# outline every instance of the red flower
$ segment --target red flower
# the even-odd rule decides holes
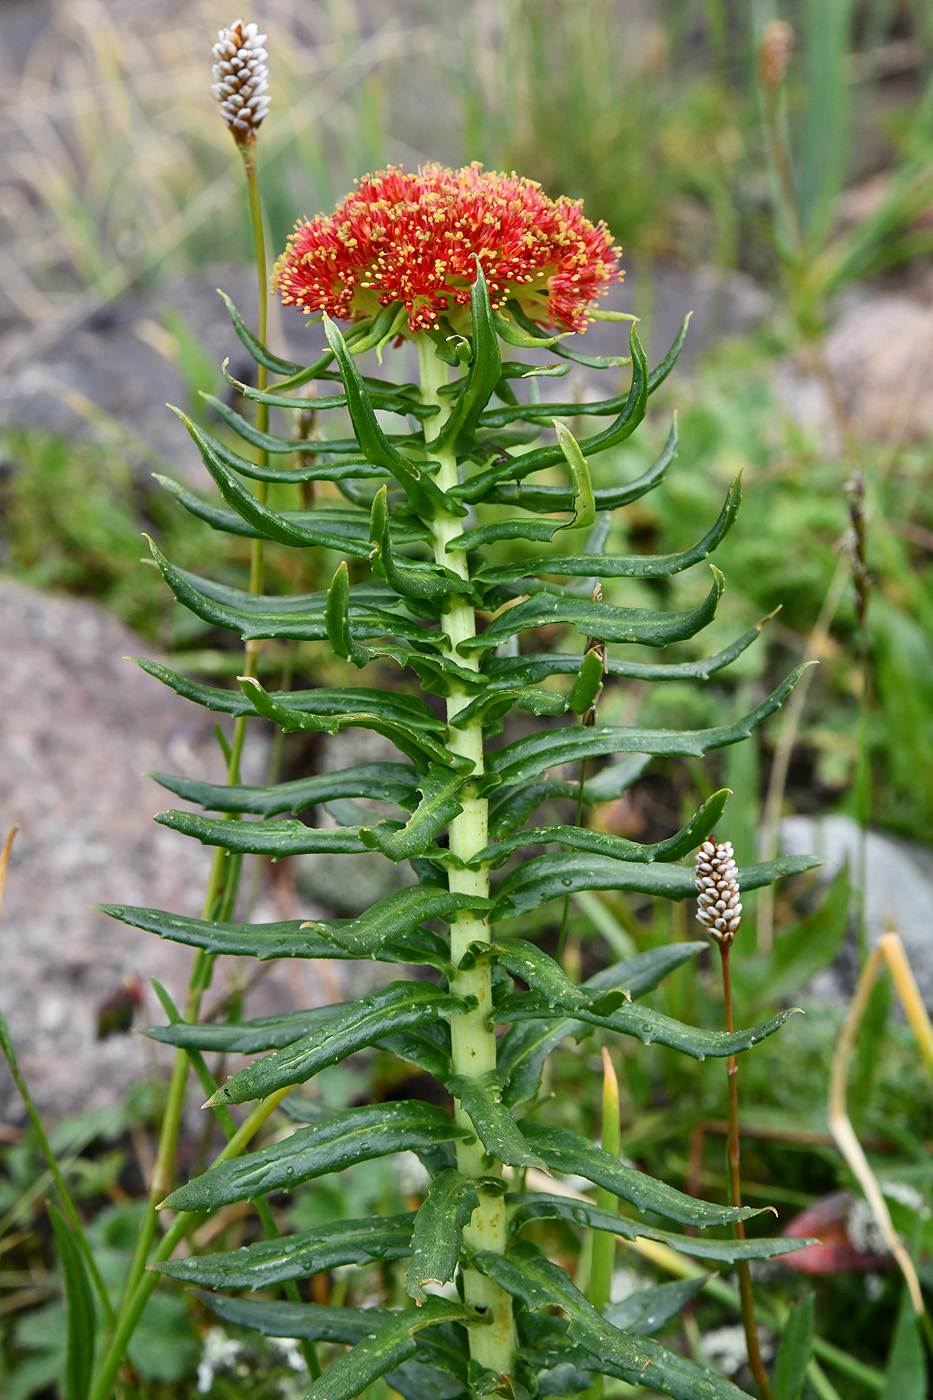
[[[488,172],[475,163],[456,172],[431,164],[413,176],[394,166],[363,179],[332,215],[299,221],[274,269],[273,282],[285,305],[297,305],[307,313],[324,311],[332,317],[359,321],[395,301],[405,304],[411,333],[433,329],[444,314],[456,331],[469,328],[470,288],[476,277],[476,259],[482,267],[494,309],[514,298],[533,321],[562,330],[584,331],[593,301],[623,275],[608,230],[585,219],[579,201],[549,199],[534,182],[511,175]]]

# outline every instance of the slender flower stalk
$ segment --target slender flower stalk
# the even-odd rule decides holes
[[[244,164],[253,236],[259,295],[258,335],[265,345],[268,326],[268,277],[262,215],[255,161],[256,134],[269,109],[265,37],[257,32],[257,25],[238,20],[220,32],[213,48],[212,93],[221,105],[222,117],[233,135]],[[156,1205],[171,1189],[178,1138],[188,1079],[189,1058],[186,1050],[179,1050],[175,1057],[150,1190],[148,1208],[142,1220],[125,1285],[121,1310],[129,1304],[144,1272],[156,1230]],[[203,918],[230,918],[238,890],[241,859],[218,847],[213,859],[204,901]],[[183,1019],[194,1022],[198,1018],[202,997],[210,984],[214,959],[199,949],[194,958]],[[247,720],[243,715],[235,719],[232,739],[227,754],[227,785],[238,784]],[[256,595],[264,591],[264,541],[257,538],[252,541],[249,589]],[[260,643],[248,640],[244,648],[244,675],[256,675]],[[268,405],[257,404],[257,428],[268,430]],[[266,367],[257,365],[257,383],[260,390],[267,387]],[[256,482],[256,496],[262,502],[266,497],[266,483]],[[267,463],[267,453],[257,452],[260,464]]]
[[[700,846],[696,856],[697,900],[697,918],[718,946],[721,959],[726,1030],[731,1034],[734,1029],[731,987],[730,956],[731,947],[741,922],[742,907],[732,842],[717,843],[710,839]],[[760,1350],[749,1264],[741,1259],[737,1264],[742,1318],[749,1358],[749,1366],[763,1400],[773,1400],[773,1392]],[[737,1055],[727,1057],[728,1115],[727,1157],[732,1206],[742,1207],[737,1072]],[[745,1239],[744,1221],[738,1219],[734,1226],[736,1238]]]

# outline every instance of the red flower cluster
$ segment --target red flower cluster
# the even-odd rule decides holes
[[[432,329],[445,314],[455,330],[468,329],[470,292],[479,260],[495,309],[514,298],[535,323],[573,332],[585,330],[593,301],[621,276],[617,250],[603,222],[595,226],[583,216],[580,203],[563,197],[553,202],[534,181],[487,171],[475,163],[456,172],[431,164],[413,176],[394,166],[362,180],[332,215],[299,222],[275,267],[273,285],[286,305],[297,305],[307,313],[324,311],[333,318],[359,320],[396,301],[405,304],[411,333]]]

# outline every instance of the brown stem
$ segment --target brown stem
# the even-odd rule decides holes
[[[743,1259],[737,1265],[742,1318],[749,1358],[749,1366],[763,1400],[774,1400],[772,1389],[760,1351],[749,1263]],[[742,1206],[741,1187],[739,1122],[738,1112],[737,1056],[730,1055],[727,1062],[728,1102],[728,1120],[727,1157],[730,1183],[731,1203],[736,1209]],[[726,1029],[730,1034],[734,1030],[729,956],[732,938],[717,940],[721,958]],[[738,1219],[734,1226],[736,1238],[745,1240],[744,1222]]]

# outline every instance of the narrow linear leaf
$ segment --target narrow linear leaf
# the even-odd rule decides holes
[[[216,784],[179,776],[150,771],[147,775],[176,796],[210,810],[270,817],[287,813],[299,813],[312,806],[337,799],[358,798],[376,798],[410,809],[417,804],[417,774],[413,767],[401,763],[383,762],[355,766],[333,773],[324,773],[271,785],[257,786]]]
[[[476,1184],[454,1169],[446,1169],[433,1179],[424,1200],[415,1217],[410,1239],[411,1261],[405,1279],[405,1290],[420,1303],[424,1300],[425,1283],[443,1284],[453,1280],[459,1264],[463,1229],[479,1204]]]
[[[592,1024],[570,1019],[555,1022],[550,1017],[514,1023],[499,1043],[499,1067],[510,1077],[502,1100],[512,1108],[534,1095],[539,1087],[543,1063],[554,1047],[569,1035],[578,1040],[592,1033]],[[706,943],[691,942],[663,946],[613,964],[585,982],[581,991],[626,989],[633,1000],[653,989],[670,971],[706,949]]]
[[[588,1002],[588,996],[564,971],[560,964],[535,945],[525,940],[517,938],[504,943],[490,944],[479,943],[471,945],[460,964],[461,969],[472,967],[482,957],[490,957],[514,976],[520,977],[537,993],[546,999],[556,999],[568,1004],[575,1001],[584,1004]]]
[[[492,503],[520,505],[529,510],[544,512],[572,509],[572,492],[558,486],[529,485],[525,482],[499,482],[491,492],[486,485],[466,495],[468,488],[472,487],[472,480],[459,492],[465,500],[485,499]],[[653,489],[660,481],[675,457],[678,438],[676,419],[663,450],[651,467],[641,476],[624,486],[596,489],[594,494],[597,513],[614,510],[630,503]],[[582,446],[587,447],[592,439],[587,439]]]
[[[368,1160],[407,1150],[418,1150],[470,1137],[469,1133],[452,1122],[444,1109],[418,1101],[403,1101],[345,1110],[318,1124],[296,1130],[289,1138],[239,1159],[223,1161],[171,1193],[162,1205],[174,1210],[212,1210],[235,1201],[251,1199],[274,1189],[291,1188],[307,1180]]]
[[[610,856],[615,859],[650,864],[656,861],[668,862],[680,859],[696,849],[720,820],[730,793],[729,789],[722,789],[707,800],[686,826],[670,838],[650,845],[645,845],[606,833],[568,826],[533,828],[519,831],[484,848],[470,861],[471,866],[489,863],[493,870],[504,863],[514,850],[525,846],[555,843],[593,855]]]
[[[811,1360],[815,1318],[815,1295],[811,1294],[791,1307],[781,1331],[781,1340],[775,1361],[774,1376],[774,1400],[801,1400],[806,1379],[807,1368]],[[898,1391],[901,1396],[905,1395],[905,1391]]]
[[[550,900],[581,890],[602,889],[631,892],[677,900],[695,897],[696,891],[695,873],[687,868],[659,862],[647,865],[596,855],[579,853],[542,856],[529,861],[502,881],[496,889],[493,921],[520,916]],[[739,873],[740,889],[748,891],[814,868],[821,862],[809,857],[781,857],[776,860],[740,868]]]
[[[468,767],[472,767],[470,761],[452,753],[425,729],[413,733],[406,721],[398,721],[375,707],[370,711],[323,716],[310,714],[305,710],[296,709],[277,700],[253,677],[239,677],[239,683],[243,692],[251,702],[255,712],[279,725],[287,733],[307,730],[334,734],[345,728],[360,728],[372,730],[387,738],[422,770],[437,765],[449,773],[452,767],[456,769],[461,781]]]
[[[766,617],[727,647],[708,657],[681,663],[643,663],[610,656],[606,665],[607,675],[652,681],[705,680],[730,664],[757,639]],[[533,684],[553,675],[578,673],[581,661],[580,653],[554,653],[527,654],[517,657],[504,656],[488,657],[484,664],[485,673],[493,684],[509,684],[513,679]]]
[[[353,1345],[369,1340],[376,1330],[389,1325],[403,1314],[376,1307],[361,1309],[240,1299],[218,1294],[195,1291],[195,1296],[219,1317],[235,1325],[250,1328],[268,1336],[282,1336]],[[443,1334],[447,1323],[470,1320],[463,1306],[432,1297],[423,1309],[405,1310],[419,1317],[424,1312],[428,1320],[426,1334],[417,1336],[418,1359],[450,1371],[454,1358]],[[316,1400],[333,1400],[326,1390]]]
[[[633,1339],[607,1322],[571,1281],[564,1270],[546,1258],[533,1246],[519,1241],[505,1255],[482,1251],[472,1256],[474,1266],[530,1309],[560,1306],[569,1318],[568,1337],[575,1343],[584,1347],[601,1361],[607,1360],[636,1374],[642,1374],[650,1360]]]
[[[440,1299],[430,1298],[421,1306],[391,1314],[391,1319],[354,1346],[351,1351],[334,1361],[308,1391],[306,1400],[356,1400],[370,1383],[392,1371],[403,1362],[416,1356],[415,1334],[421,1331],[449,1321],[468,1321],[473,1311],[464,1304],[457,1305]]]
[[[683,1235],[648,1226],[602,1210],[589,1202],[539,1193],[510,1197],[514,1203],[510,1216],[509,1232],[517,1234],[532,1220],[555,1218],[565,1220],[582,1228],[602,1230],[628,1240],[645,1238],[665,1243],[680,1253],[723,1263],[777,1257],[795,1252],[813,1242],[792,1238],[717,1239],[702,1235]]]
[[[301,372],[302,366],[276,356],[255,336],[241,316],[232,299],[222,289],[218,288],[218,295],[222,298],[237,336],[256,362],[277,375],[288,376]],[[333,357],[329,352],[309,368],[315,374],[324,369]]]
[[[408,934],[424,920],[438,918],[451,922],[460,911],[487,912],[492,901],[421,884],[384,896],[357,919],[313,921],[301,926],[324,938],[332,940],[332,947],[343,948],[357,957],[374,956],[389,941]]]
[[[602,578],[625,577],[670,577],[707,558],[726,535],[736,518],[741,501],[741,474],[732,483],[719,516],[707,534],[691,548],[679,553],[664,555],[622,555],[579,553],[526,558],[507,565],[489,565],[477,571],[476,577],[485,587],[540,574],[574,577],[597,575]]]
[[[97,1325],[92,1288],[83,1257],[64,1218],[53,1202],[48,1205],[49,1218],[55,1235],[64,1275],[66,1314],[66,1339],[63,1383],[65,1400],[87,1400],[93,1368]]]
[[[587,459],[626,440],[643,420],[647,406],[648,386],[647,365],[643,349],[633,325],[631,332],[632,380],[624,405],[612,424],[601,432],[583,439],[578,445],[582,456]],[[565,459],[562,446],[558,443],[553,446],[540,448],[524,454],[511,463],[496,467],[474,478],[460,494],[464,500],[478,499],[474,491],[482,482],[483,494],[499,482],[517,482],[531,473],[558,465]],[[566,406],[570,414],[576,410],[573,406]],[[551,408],[549,416],[553,416],[555,409]]]
[[[701,756],[709,750],[724,747],[746,738],[781,706],[805,667],[798,667],[766,699],[740,719],[731,724],[689,731],[652,730],[611,726],[550,731],[517,741],[491,754],[488,767],[506,783],[523,781],[559,764],[618,753],[629,753]]]
[[[347,407],[359,446],[368,461],[388,471],[404,489],[417,513],[423,518],[432,519],[439,510],[455,515],[466,514],[465,508],[438,488],[432,479],[400,454],[385,435],[377,422],[371,401],[358,370],[349,353],[345,340],[335,322],[325,315],[324,320],[325,335],[337,358],[347,395]]]
[[[576,998],[562,1004],[555,999],[547,1002],[535,995],[519,993],[502,999],[496,1009],[496,1020],[505,1023],[521,1020],[527,1015],[529,1019],[572,1017],[615,1032],[632,1036],[645,1044],[658,1043],[699,1060],[709,1057],[722,1058],[745,1051],[776,1032],[798,1009],[783,1011],[763,1022],[741,1031],[729,1032],[691,1027],[649,1008],[624,1005],[603,1015],[592,1006],[580,1005]]]
[[[467,594],[478,604],[479,595],[473,585],[451,571],[412,563],[397,556],[393,547],[389,525],[389,511],[387,501],[387,490],[384,485],[376,493],[373,500],[370,522],[370,539],[373,547],[370,552],[371,568],[403,597],[425,600],[449,597],[455,594]]]
[[[450,443],[469,443],[473,438],[478,421],[501,378],[502,370],[498,338],[493,320],[485,276],[477,258],[477,274],[471,289],[472,352],[469,369],[460,392],[453,404],[450,415],[436,441],[431,444],[432,452]]]
[[[686,1195],[662,1182],[624,1165],[614,1157],[576,1134],[561,1128],[547,1126],[525,1120],[522,1131],[530,1146],[541,1155],[552,1169],[568,1175],[578,1175],[628,1201],[641,1211],[649,1210],[681,1224],[702,1228],[727,1224],[759,1214],[758,1210],[748,1207],[735,1208],[715,1205]]]
[[[435,912],[403,917],[378,940],[357,939],[361,951],[354,951],[354,940],[351,935],[348,947],[337,941],[340,932],[358,921],[331,921],[324,925],[307,924],[297,920],[255,925],[227,923],[182,916],[151,908],[121,905],[98,905],[102,912],[132,926],[147,930],[170,940],[218,954],[253,957],[260,961],[286,957],[348,959],[367,957],[390,963],[423,963],[445,968],[447,945],[438,936],[418,928],[419,918],[445,917],[444,911],[464,907],[456,902],[467,898],[444,890],[426,888],[399,892],[404,894],[425,896],[424,907]],[[368,911],[379,920],[381,900]]]
[[[215,1288],[247,1288],[254,1290],[305,1277],[348,1264],[365,1265],[372,1262],[407,1257],[411,1251],[413,1212],[397,1216],[344,1220],[281,1238],[263,1240],[237,1249],[204,1256],[195,1255],[156,1264],[152,1267],[183,1282]]]
[[[586,599],[551,593],[537,593],[527,601],[505,610],[483,633],[460,644],[458,650],[462,653],[490,650],[523,630],[560,624],[572,625],[583,636],[597,636],[606,642],[623,642],[660,647],[692,637],[713,619],[723,587],[723,575],[712,565],[713,584],[705,600],[694,609],[660,612],[644,609],[620,608]]]
[[[325,1067],[340,1062],[355,1051],[379,1041],[382,1036],[462,1013],[469,1008],[465,1002],[426,983],[397,982],[369,996],[341,1005],[303,1036],[270,1055],[254,1062],[229,1078],[213,1095],[206,1106],[245,1102],[264,1097],[286,1086],[305,1082]]]
[[[231,821],[178,810],[170,810],[154,817],[158,823],[195,839],[204,844],[236,852],[268,855],[274,860],[297,854],[362,854],[368,849],[359,838],[358,828],[321,829],[308,827],[296,819],[289,821]]]
[[[360,836],[364,843],[378,849],[386,856],[395,862],[425,853],[433,844],[434,838],[464,809],[457,796],[465,780],[463,771],[431,762],[419,785],[421,800],[409,819],[399,830],[388,830],[382,826],[360,829]]]
[[[553,423],[559,447],[569,468],[573,485],[573,515],[570,521],[564,523],[561,528],[590,528],[596,521],[596,508],[592,482],[587,462],[580,447],[567,425],[555,417]]]
[[[657,1331],[693,1300],[709,1280],[709,1276],[684,1279],[636,1291],[619,1303],[611,1304],[605,1311],[605,1319],[619,1329],[641,1336],[647,1336]]]
[[[500,1083],[494,1075],[482,1078],[458,1074],[447,1082],[449,1090],[458,1099],[473,1125],[487,1153],[502,1162],[515,1167],[534,1167],[547,1171],[547,1166],[541,1157],[530,1148],[511,1113],[502,1103]]]

